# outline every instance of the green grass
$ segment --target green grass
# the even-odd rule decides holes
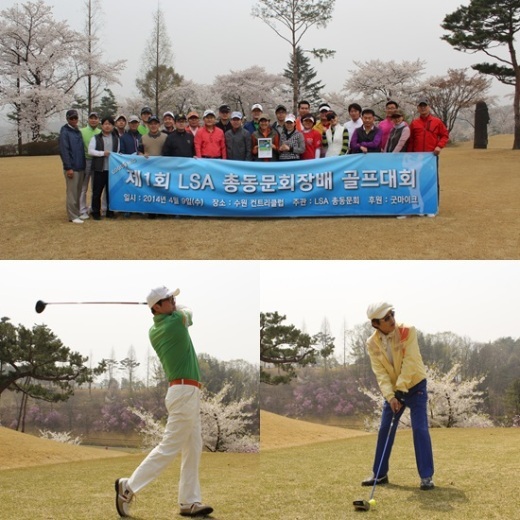
[[[216,509],[211,518],[223,520],[332,520],[357,518],[363,514],[372,519],[397,520],[420,519],[481,520],[518,518],[518,476],[520,469],[520,429],[497,429],[436,429],[431,431],[436,465],[435,490],[427,492],[419,490],[411,435],[409,431],[398,432],[391,460],[390,485],[376,489],[377,505],[366,513],[354,512],[352,504],[353,499],[367,499],[371,489],[360,487],[360,481],[370,473],[376,436],[359,437],[280,450],[268,450],[258,454],[202,454],[201,481],[204,499]],[[19,520],[40,519],[115,519],[113,483],[118,476],[128,476],[143,458],[142,454],[112,459],[42,466],[25,469],[0,471],[0,503],[2,518]],[[140,493],[133,507],[134,518],[156,520],[178,518],[177,495],[179,464],[178,459],[155,481]]]
[[[436,468],[435,481],[437,489],[427,492],[419,490],[411,433],[407,431],[398,433],[392,456],[389,476],[391,484],[377,489],[375,497],[378,504],[367,513],[353,511],[352,500],[369,498],[370,488],[360,487],[361,480],[370,474],[375,446],[375,436],[361,437],[284,450],[272,450],[261,454],[262,510],[264,519],[319,520],[351,519],[366,514],[368,518],[390,520],[424,519],[428,520],[495,519],[501,520],[518,518],[517,478],[520,468],[520,429],[443,429],[431,430]]]

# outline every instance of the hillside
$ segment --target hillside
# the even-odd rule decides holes
[[[344,439],[368,435],[370,435],[364,432],[336,427],[317,424],[285,417],[261,410],[261,451],[273,449],[286,448],[296,446],[301,446],[321,442]]]
[[[62,463],[66,462],[88,460],[124,456],[125,453],[96,448],[68,445],[22,433],[6,428],[0,427],[0,470]]]

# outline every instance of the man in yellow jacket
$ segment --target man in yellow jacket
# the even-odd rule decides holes
[[[368,306],[367,315],[375,331],[366,342],[372,368],[385,401],[378,437],[372,476],[362,482],[363,486],[373,486],[377,475],[377,485],[388,483],[389,459],[399,420],[407,406],[410,411],[417,468],[421,479],[420,489],[429,490],[434,488],[433,477],[434,469],[432,448],[427,419],[427,393],[426,370],[420,353],[415,327],[397,324],[394,317],[395,313],[392,305],[386,302],[377,302]],[[388,440],[388,445],[383,458],[382,457],[394,413],[396,418],[393,424],[393,429]]]

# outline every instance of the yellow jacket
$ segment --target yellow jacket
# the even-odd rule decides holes
[[[415,327],[407,326],[397,323],[395,331],[392,350],[393,358],[393,365],[389,360],[384,346],[377,330],[367,339],[367,347],[371,362],[372,369],[375,375],[384,398],[389,402],[395,395],[395,391],[399,390],[405,392],[426,378],[426,371],[419,348]]]

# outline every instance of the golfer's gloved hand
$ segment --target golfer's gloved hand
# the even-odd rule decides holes
[[[395,394],[395,397],[400,403],[404,405],[407,394],[407,392],[402,392],[404,391],[396,390],[394,396]]]

